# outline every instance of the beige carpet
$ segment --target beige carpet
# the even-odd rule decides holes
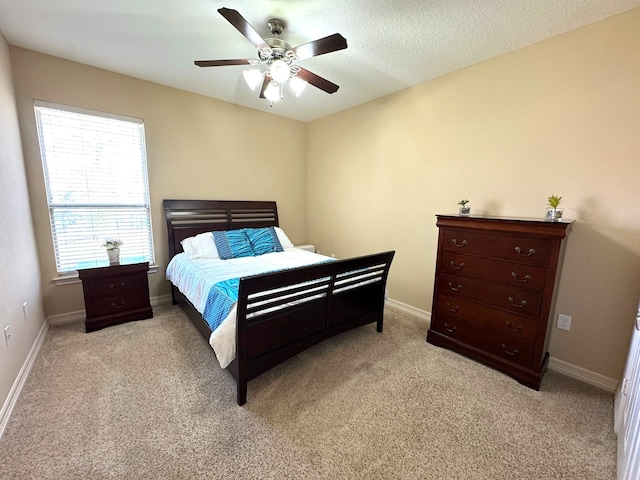
[[[216,365],[213,353],[178,307],[155,308],[155,318],[85,334],[81,323],[51,328],[0,443],[0,478],[5,479],[406,479],[615,479],[615,438],[612,428],[613,395],[550,371],[538,393],[497,372],[425,342],[426,322],[387,309],[383,335],[368,326],[352,331],[310,349],[249,383],[247,405],[236,406],[234,379]]]

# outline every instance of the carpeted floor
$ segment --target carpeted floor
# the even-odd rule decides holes
[[[426,322],[387,308],[384,333],[377,334],[373,325],[351,331],[312,348],[249,383],[247,404],[239,408],[235,401],[235,381],[217,365],[213,352],[178,307],[155,307],[155,318],[84,334],[82,323],[51,327],[0,443],[0,479],[437,479],[509,479],[615,479],[615,443],[612,394],[548,371],[539,392],[526,388],[506,376],[453,353],[425,343]]]

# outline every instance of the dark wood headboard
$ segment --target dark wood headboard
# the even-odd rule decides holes
[[[230,230],[244,228],[259,228],[273,226],[279,226],[276,201],[228,201],[206,200],[170,200],[164,199],[163,204],[167,225],[169,252],[169,259],[183,250],[180,242],[184,239],[204,232],[218,230]]]

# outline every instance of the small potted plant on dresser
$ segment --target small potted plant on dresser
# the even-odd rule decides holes
[[[548,206],[545,215],[545,221],[561,221],[563,213],[563,209],[559,208],[562,198],[561,196],[553,195],[548,197]]]
[[[463,199],[458,202],[459,208],[459,215],[469,215],[470,213],[470,207],[466,205],[469,203],[469,199]]]

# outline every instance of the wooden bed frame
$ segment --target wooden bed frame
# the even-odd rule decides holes
[[[376,321],[378,332],[382,332],[385,291],[388,273],[395,251],[377,254],[242,278],[240,281],[236,325],[236,357],[227,369],[237,381],[237,401],[240,406],[246,402],[248,381],[302,351],[326,339],[348,330]],[[170,259],[182,251],[181,240],[207,231],[278,226],[277,203],[270,201],[163,200],[167,225],[169,253]],[[172,284],[172,302],[181,306],[208,343],[211,332],[208,325],[186,297]],[[260,304],[255,303],[258,295]]]

